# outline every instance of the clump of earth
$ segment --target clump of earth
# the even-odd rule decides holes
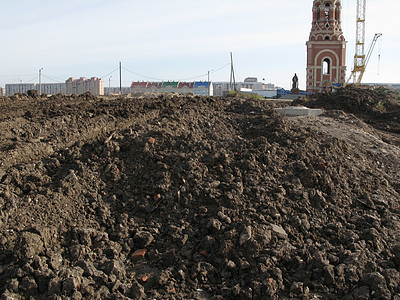
[[[148,97],[97,98],[90,95],[41,97],[20,95],[0,98],[0,279],[0,299],[393,299],[400,300],[400,157],[398,125],[399,98],[383,90],[360,90],[354,88],[335,94],[314,95],[326,110],[321,117],[281,117],[274,109],[288,103],[235,97],[231,98],[167,95]],[[374,100],[377,92],[380,112],[364,109],[348,110],[369,93]],[[390,97],[390,106],[385,106],[386,97]],[[331,102],[336,97],[348,100]]]

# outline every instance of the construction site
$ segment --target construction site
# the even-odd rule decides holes
[[[397,91],[363,86],[362,80],[373,46],[363,49],[366,0],[357,2],[358,51],[347,77],[343,48],[346,44],[340,26],[341,1],[312,1],[313,24],[307,47],[307,89],[314,92],[293,101],[267,100],[238,93],[218,97],[170,94],[149,94],[133,97],[100,97],[90,94],[43,97],[34,91],[0,99],[0,299],[27,299],[283,299],[400,300],[400,95]],[[294,77],[291,94],[301,93]]]

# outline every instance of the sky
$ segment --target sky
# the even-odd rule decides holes
[[[130,86],[131,81],[166,80],[207,81],[209,73],[211,81],[230,81],[230,52],[233,56],[236,81],[242,81],[247,77],[257,77],[260,81],[269,82],[281,87],[290,88],[294,72],[299,76],[299,88],[305,89],[306,61],[306,44],[311,28],[313,0],[205,0],[201,1],[183,0],[149,0],[145,1],[131,0],[71,0],[67,1],[53,0],[0,0],[2,7],[0,11],[0,46],[0,86],[4,87],[6,83],[38,83],[39,69],[43,68],[42,82],[63,82],[70,77],[99,77],[103,79],[105,86],[119,86],[119,61],[122,65],[122,86]],[[375,33],[384,33],[376,46],[362,82],[400,83],[400,31],[396,23],[400,9],[400,0],[367,0],[366,43],[367,49]],[[356,0],[342,0],[342,27],[347,43],[347,74],[351,72],[355,50]]]

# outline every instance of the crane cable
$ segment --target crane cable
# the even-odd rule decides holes
[[[381,58],[382,44],[382,36],[379,42],[378,53],[378,70],[377,74],[379,77],[380,73],[380,62]]]

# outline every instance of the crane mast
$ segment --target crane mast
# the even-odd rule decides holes
[[[365,31],[366,9],[366,0],[357,0],[357,11],[356,34],[356,46],[354,60],[354,68],[352,73],[353,81],[354,83],[359,85],[361,82],[362,76],[365,71]]]
[[[377,41],[382,35],[381,33],[375,34],[374,38],[368,50],[367,57],[365,54],[365,33],[366,11],[366,0],[357,0],[357,11],[356,34],[356,46],[354,58],[354,65],[352,73],[346,82],[346,86],[353,77],[353,83],[357,85],[361,85],[360,84],[373,50]]]

